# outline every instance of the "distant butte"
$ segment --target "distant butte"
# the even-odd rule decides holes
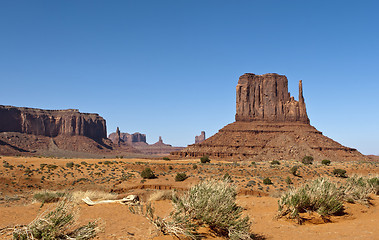
[[[286,76],[273,73],[258,75],[247,73],[240,77],[236,89],[236,121],[226,126],[213,136],[200,143],[191,145],[179,152],[170,153],[180,157],[198,157],[206,155],[218,158],[227,158],[236,160],[243,159],[250,159],[254,161],[288,159],[298,159],[310,155],[318,159],[343,160],[358,160],[367,158],[355,149],[346,147],[325,136],[310,124],[303,95],[302,81],[299,82],[299,101],[295,100],[288,91],[288,81]]]

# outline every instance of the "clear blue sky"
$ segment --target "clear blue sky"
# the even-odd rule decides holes
[[[379,55],[379,1],[326,1],[258,0],[240,1],[180,0],[125,1],[63,0],[59,1],[1,0],[0,5],[0,104],[51,109],[77,108],[82,112],[97,112],[107,120],[108,133],[113,132],[118,125],[122,132],[139,132],[147,134],[148,143],[155,143],[161,135],[166,143],[178,146],[185,146],[194,142],[194,137],[204,130],[208,136],[215,134],[220,128],[234,121],[235,107],[235,89],[239,76],[247,72],[259,74],[274,72],[288,76],[290,92],[297,100],[298,80],[303,79],[304,93],[311,124],[327,136],[347,146],[356,148],[364,154],[379,154],[379,83],[378,79]]]

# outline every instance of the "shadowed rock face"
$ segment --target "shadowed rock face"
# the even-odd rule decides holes
[[[60,135],[73,135],[84,136],[96,140],[100,140],[106,137],[106,123],[104,119],[97,114],[81,113],[77,109],[59,110],[47,110],[30,108],[7,106],[0,105],[0,132],[17,132],[52,137],[56,137]]]
[[[288,91],[288,81],[286,76],[272,73],[261,75],[257,75],[250,73],[246,73],[240,77],[236,89],[236,113],[235,117],[236,121],[256,121],[279,122],[296,122],[309,123],[304,100],[302,93],[302,81],[299,82],[299,101],[294,100]]]

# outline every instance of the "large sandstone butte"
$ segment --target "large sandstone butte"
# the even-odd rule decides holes
[[[104,119],[97,114],[81,113],[76,109],[60,110],[47,110],[32,108],[6,106],[0,105],[0,132],[15,132],[52,137],[56,137],[60,135],[67,135],[71,136],[75,135],[80,136],[84,136],[96,140],[100,140],[107,137],[106,134],[106,123]]]
[[[307,115],[305,101],[303,96],[302,81],[299,82],[299,101],[295,100],[288,91],[288,81],[286,76],[273,73],[258,75],[247,73],[240,77],[236,89],[236,121],[226,126],[213,136],[201,143],[190,145],[181,151],[170,153],[181,157],[198,157],[206,155],[219,158],[240,159],[250,159],[256,161],[286,159],[299,159],[306,155],[312,155],[315,159],[346,160],[358,160],[367,158],[355,149],[346,147],[325,136],[311,125]]]

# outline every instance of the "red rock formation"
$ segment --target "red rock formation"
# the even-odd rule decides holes
[[[95,140],[100,140],[106,137],[106,123],[104,119],[97,114],[81,113],[77,109],[59,110],[47,110],[30,108],[7,106],[0,105],[0,132],[16,132],[54,137],[61,135],[74,135],[85,136]]]
[[[132,134],[120,132],[120,141],[125,143],[128,144],[132,145],[135,143],[143,143],[147,144],[146,141],[146,135],[137,132]],[[107,138],[111,139],[116,145],[118,141],[118,134],[116,129],[116,132],[110,134]]]
[[[150,145],[146,142],[146,136],[145,134],[137,133],[132,134],[124,133],[120,132],[121,140],[121,147],[130,146],[131,146],[139,151],[144,154],[151,155],[165,155],[169,154],[174,151],[179,151],[183,149],[183,147],[175,147],[169,144],[165,144],[160,136],[158,142],[155,143]],[[117,132],[113,133],[111,133],[108,138],[112,140],[114,142],[112,143],[117,143]]]
[[[196,143],[200,143],[204,141],[205,141],[206,137],[205,135],[205,131],[202,131],[200,135],[199,136],[195,136],[195,145]]]
[[[298,122],[309,123],[304,100],[302,93],[302,82],[299,83],[299,101],[294,100],[288,91],[288,81],[286,76],[273,73],[261,75],[257,75],[250,73],[246,73],[240,77],[236,89],[237,94],[236,105],[236,121],[249,121],[288,122]]]
[[[206,155],[217,158],[240,159],[248,159],[256,161],[286,159],[291,160],[295,159],[299,160],[306,155],[312,155],[315,159],[346,160],[358,160],[365,159],[365,156],[360,153],[355,149],[345,147],[329,138],[325,136],[315,128],[309,124],[302,88],[302,81],[299,82],[299,101],[294,100],[290,95],[288,91],[288,80],[284,75],[272,74],[256,75],[249,73],[241,76],[238,81],[236,98],[236,122],[227,125],[214,135],[201,143],[190,145],[181,151],[170,154],[182,157],[200,157]]]

